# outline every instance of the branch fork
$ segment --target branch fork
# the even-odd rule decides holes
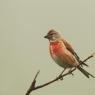
[[[40,72],[40,71],[37,72],[30,86],[25,95],[30,95],[31,92],[44,87],[49,85],[59,80],[59,79],[62,80],[63,80],[64,77],[70,74],[72,74],[72,71],[73,73],[76,69],[76,67],[73,68],[73,69],[68,72],[64,74],[63,74],[65,70],[65,69],[58,75],[59,76],[54,79],[48,82],[41,85],[36,86],[36,81],[38,80],[36,80]],[[85,62],[95,56],[95,53],[92,54],[82,61],[83,62]]]

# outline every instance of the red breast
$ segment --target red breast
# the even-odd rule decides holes
[[[61,43],[56,41],[57,42],[50,42],[50,53],[53,54],[57,55],[61,54],[64,50],[62,49],[64,49],[61,45]]]

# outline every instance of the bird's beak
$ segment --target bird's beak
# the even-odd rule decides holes
[[[47,35],[45,36],[43,37],[47,39],[48,39],[48,35]]]

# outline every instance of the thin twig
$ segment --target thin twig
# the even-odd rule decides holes
[[[35,89],[36,79],[38,75],[40,72],[41,71],[38,71],[34,78],[33,82],[32,82],[30,87],[27,92],[26,95],[29,95],[30,93],[31,92]]]
[[[61,73],[59,76],[52,80],[48,82],[41,85],[35,86],[36,82],[36,79],[39,73],[39,70],[37,73],[31,85],[26,94],[27,95],[29,95],[31,92],[44,87],[52,83],[53,83],[58,80],[63,78],[64,77],[68,75],[76,70],[75,66],[71,71],[64,74],[62,75]],[[92,54],[82,61],[85,62],[91,58],[94,57],[95,53]]]
[[[84,60],[82,61],[85,62],[91,58],[95,56],[95,53],[94,53],[89,56]]]

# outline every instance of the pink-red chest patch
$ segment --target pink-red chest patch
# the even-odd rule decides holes
[[[50,51],[51,53],[55,53],[55,54],[59,52],[61,49],[59,43],[60,42],[51,42],[50,45]]]

